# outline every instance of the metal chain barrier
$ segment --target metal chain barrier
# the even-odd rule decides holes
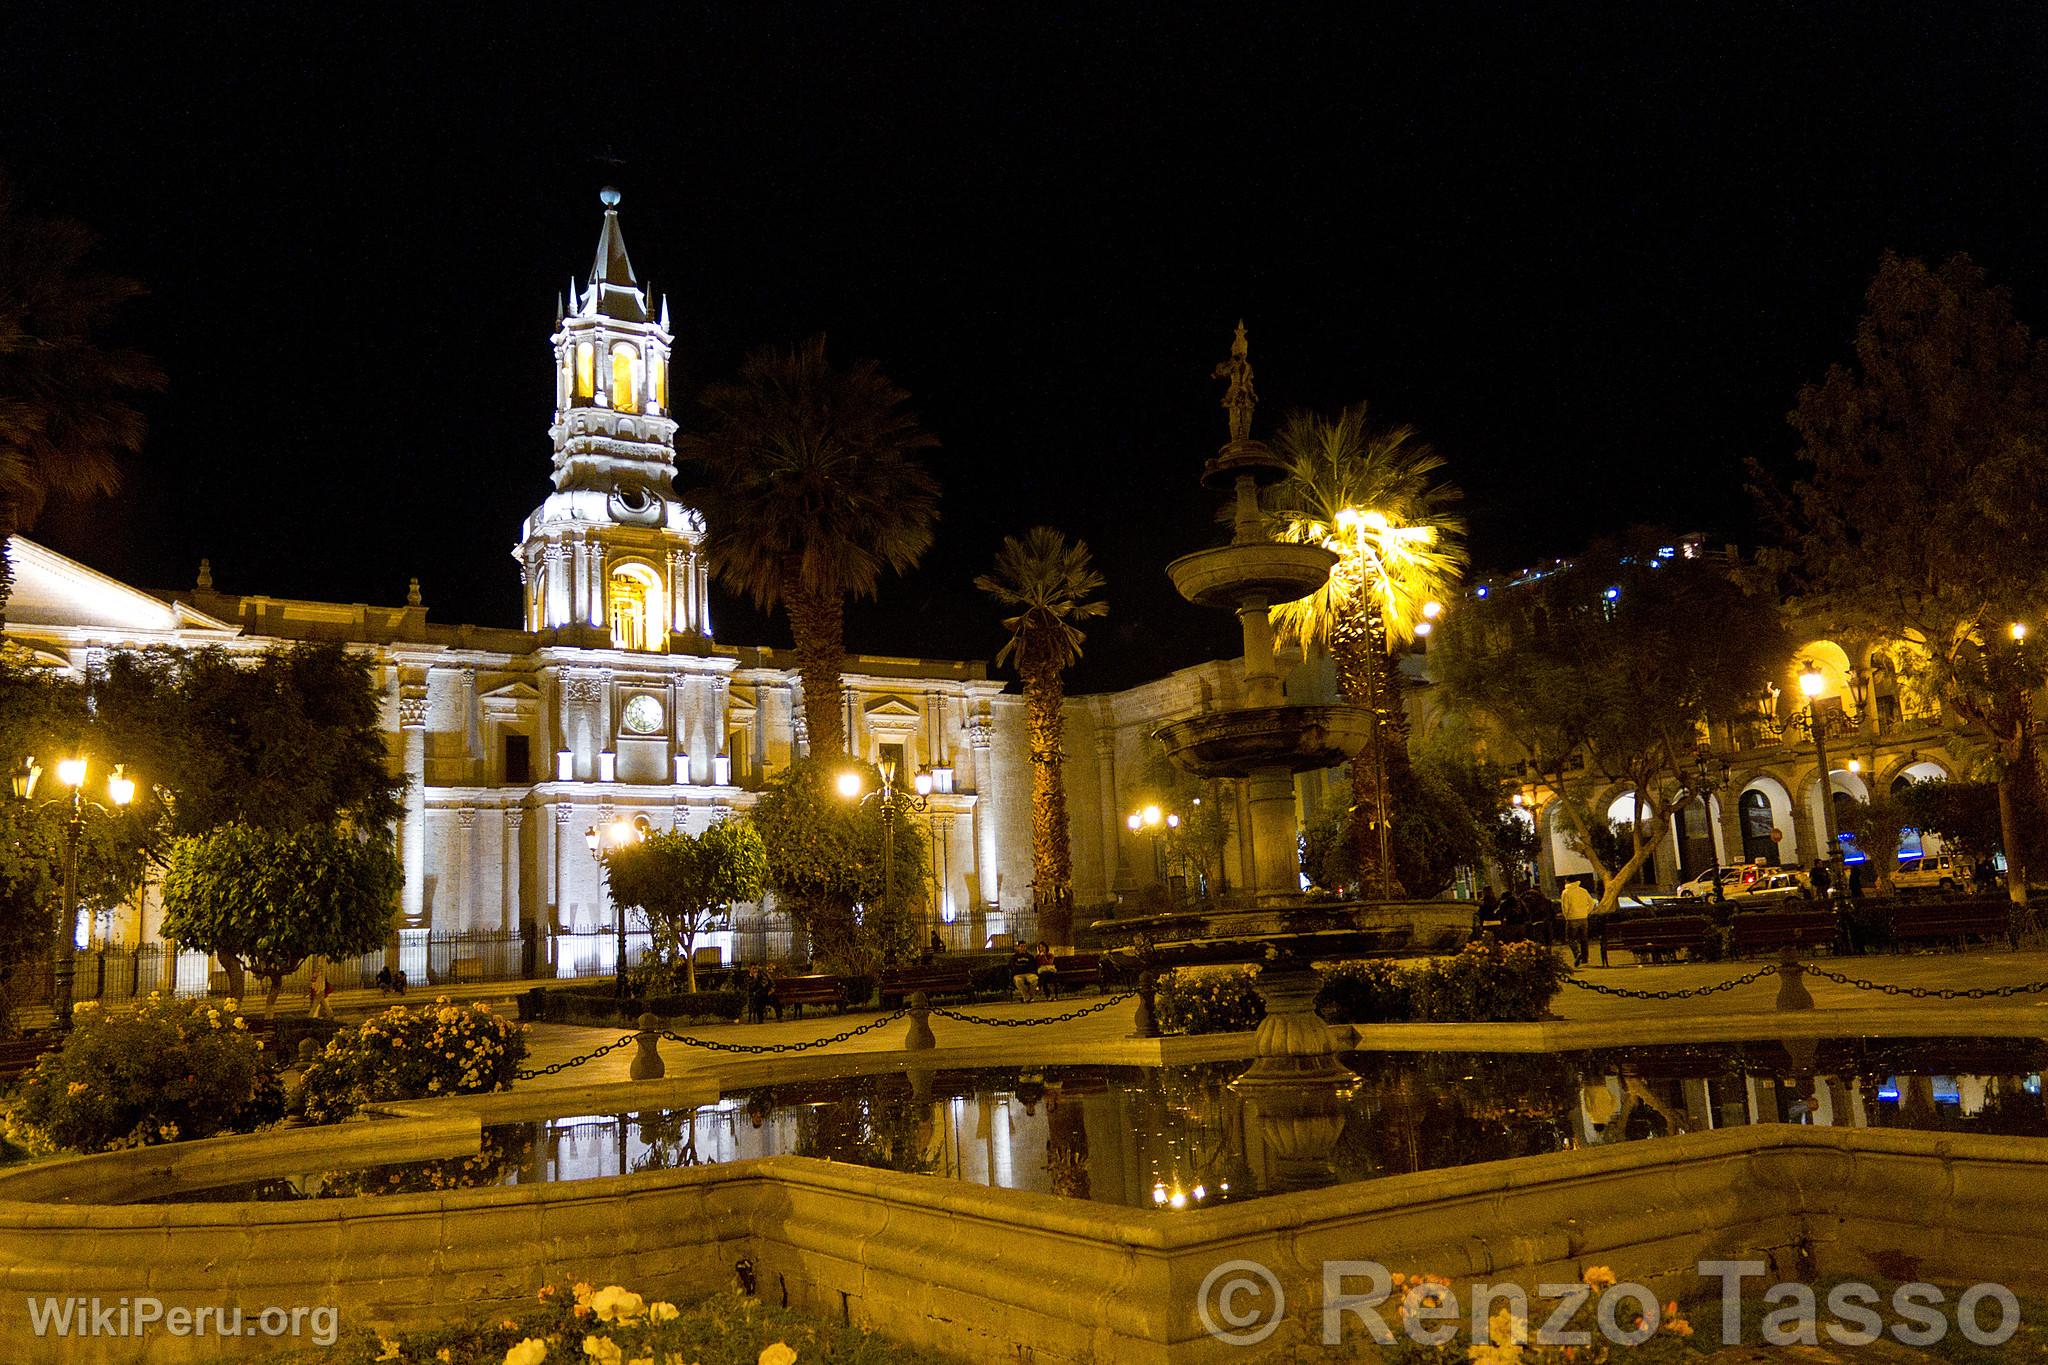
[[[1094,1014],[1135,998],[1137,991],[1128,991],[1106,999],[1092,1005],[1058,1015],[1039,1018],[999,1018],[973,1015],[934,1006],[929,1009],[930,1014],[963,1023],[1015,1028],[1048,1025],[1068,1022]]]
[[[1598,984],[1572,975],[1564,978],[1565,984],[1603,995],[1632,999],[1655,1000],[1688,999],[1709,996],[1750,984],[1769,976],[1777,975],[1780,970],[1778,964],[1771,964],[1739,977],[1722,983],[1684,989],[1639,990]]]
[[[1805,973],[1857,989],[1917,999],[1973,1000],[2048,993],[2048,982],[2021,983],[1997,987],[1957,988],[1924,987],[1874,982],[1823,969],[1811,964],[1801,964]]]
[[[757,1044],[727,1043],[661,1030],[658,1036],[665,1040],[712,1051],[751,1055],[797,1053],[842,1043],[898,1021],[911,1014],[909,1008],[901,1008],[866,1023],[831,1036],[802,1042]]]
[[[517,1070],[513,1074],[514,1080],[529,1080],[544,1076],[552,1076],[584,1065],[589,1062],[634,1044],[638,1034],[626,1034],[614,1042],[598,1048],[592,1052],[562,1061],[530,1069]]]

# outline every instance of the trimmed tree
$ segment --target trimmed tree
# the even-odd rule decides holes
[[[852,801],[837,794],[835,780],[850,764],[808,757],[793,763],[769,781],[750,817],[767,853],[767,882],[819,959],[844,972],[867,974],[914,951],[915,930],[911,899],[925,884],[925,842],[907,795],[897,796],[894,850],[896,896],[884,896],[882,811],[878,795]],[[864,776],[864,790],[873,794],[879,787],[878,775],[869,765],[850,765]]]
[[[1905,828],[1913,826],[1914,816],[1902,799],[1888,794],[1877,794],[1868,800],[1847,799],[1839,804],[1842,818],[1857,847],[1862,851],[1875,874],[1878,893],[1888,895],[1893,891],[1892,877],[1897,867],[1897,856]]]
[[[1015,612],[1001,622],[1011,636],[996,657],[997,664],[1014,659],[1025,696],[1032,783],[1034,900],[1041,914],[1041,927],[1052,941],[1066,945],[1072,938],[1072,877],[1070,832],[1063,778],[1064,750],[1063,673],[1080,659],[1084,634],[1075,623],[1107,614],[1108,604],[1094,599],[1106,580],[1092,567],[1089,550],[1083,541],[1068,542],[1058,530],[1043,526],[1031,528],[1023,538],[1006,537],[996,559],[994,573],[976,576],[975,586]]]
[[[1700,797],[1694,759],[1709,722],[1744,716],[1791,651],[1774,604],[1748,594],[1721,569],[1700,559],[1659,557],[1659,537],[1638,535],[1624,544],[1598,547],[1584,559],[1534,582],[1503,589],[1447,615],[1432,652],[1447,708],[1469,712],[1528,755],[1576,834],[1574,842],[1602,879],[1602,909],[1608,911],[1669,833],[1672,815]],[[1619,790],[1633,794],[1624,849],[1602,848],[1606,793]]]
[[[638,911],[650,930],[650,947],[658,966],[672,975],[679,957],[689,993],[698,991],[694,952],[696,938],[734,904],[758,899],[762,895],[767,869],[765,848],[758,832],[745,820],[730,818],[717,821],[698,836],[681,831],[657,832],[604,854],[605,876],[616,904]]]
[[[229,973],[233,992],[242,995],[241,976],[246,968],[267,981],[266,1010],[273,1012],[282,980],[310,956],[346,957],[368,952],[385,941],[402,875],[388,836],[360,837],[344,829],[316,826],[293,831],[267,830],[236,822],[173,842],[162,885],[164,937],[185,947],[215,954]]]

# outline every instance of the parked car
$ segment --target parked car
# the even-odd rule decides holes
[[[1949,854],[1901,858],[1892,877],[1892,885],[1898,890],[1937,889],[1945,892],[1959,889],[1969,881],[1969,869],[1965,866],[1958,866]]]
[[[1734,894],[1740,888],[1745,869],[1740,866],[1724,866],[1701,873],[1687,881],[1680,883],[1676,889],[1676,895],[1681,898],[1713,898],[1715,882],[1718,878],[1723,896]]]
[[[1724,893],[1729,901],[1737,903],[1741,908],[1758,908],[1759,904],[1808,899],[1811,895],[1811,888],[1804,873],[1791,870],[1769,870],[1761,873],[1750,884],[1727,887]]]

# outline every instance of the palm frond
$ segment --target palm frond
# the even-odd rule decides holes
[[[1021,669],[1044,665],[1063,670],[1079,659],[1085,635],[1074,623],[1106,615],[1108,604],[1093,598],[1106,582],[1094,568],[1085,542],[1069,542],[1056,528],[1032,527],[1023,538],[1006,537],[996,559],[994,574],[977,575],[973,584],[1006,607],[1019,609],[1002,623],[1011,636],[997,656],[998,665],[1015,656]]]

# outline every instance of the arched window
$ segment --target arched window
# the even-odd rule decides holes
[[[611,352],[611,404],[615,411],[632,413],[639,411],[638,368],[638,355],[636,349],[627,342],[614,343]]]
[[[1744,860],[1753,863],[1759,860],[1775,863],[1777,859],[1777,847],[1770,836],[1775,824],[1768,795],[1764,791],[1752,789],[1743,793],[1739,800],[1739,807]]]
[[[595,395],[595,344],[586,340],[577,343],[575,350],[575,396],[587,399]]]
[[[668,369],[666,357],[658,350],[651,349],[648,356],[649,378],[649,395],[651,402],[659,406],[663,411],[667,411],[669,405],[667,385]]]
[[[626,563],[614,567],[608,582],[609,624],[613,647],[628,650],[656,650],[664,647],[663,614],[663,595],[658,577],[646,565]]]

